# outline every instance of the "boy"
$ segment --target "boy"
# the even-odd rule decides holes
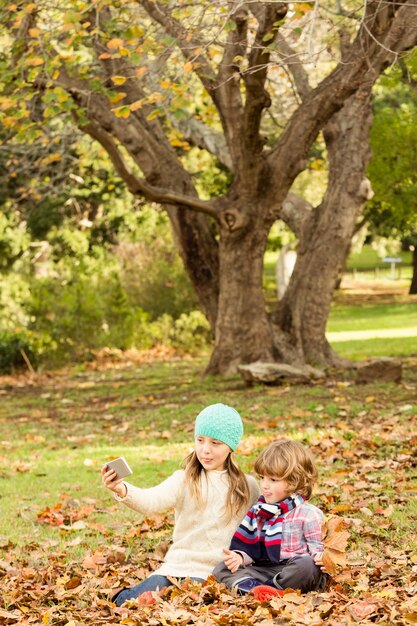
[[[261,496],[248,512],[232,538],[229,550],[224,550],[226,557],[213,571],[216,578],[230,588],[236,588],[241,594],[252,593],[259,599],[266,599],[273,596],[282,595],[285,588],[299,589],[304,593],[322,588],[325,577],[320,568],[323,548],[321,528],[324,516],[320,509],[307,502],[317,477],[317,471],[311,453],[297,441],[277,441],[271,443],[260,455],[254,465],[260,480]]]

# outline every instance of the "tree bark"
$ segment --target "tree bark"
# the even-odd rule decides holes
[[[266,311],[262,284],[264,256],[268,230],[264,227],[247,229],[237,235],[231,235],[222,228],[220,236],[219,252],[220,266],[220,285],[214,349],[206,373],[227,374],[236,372],[238,365],[260,360],[269,361],[274,360],[274,351],[272,329]]]
[[[329,161],[329,184],[322,203],[312,211],[309,221],[302,231],[297,251],[297,261],[287,289],[273,315],[274,322],[285,335],[280,340],[277,332],[279,350],[284,360],[299,361],[321,366],[340,362],[326,340],[325,332],[333,294],[348,254],[357,218],[369,192],[364,174],[370,156],[369,141],[369,131],[371,120],[370,85],[349,99],[342,110],[335,115],[325,129],[325,136]]]

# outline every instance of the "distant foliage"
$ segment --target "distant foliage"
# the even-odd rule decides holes
[[[161,344],[172,347],[181,352],[192,354],[197,354],[210,345],[212,339],[210,326],[206,318],[201,312],[196,310],[189,313],[183,313],[178,319],[174,320],[170,315],[164,314],[152,324],[152,333],[155,344]]]
[[[0,331],[2,338],[0,349],[0,372],[9,372],[21,367],[56,366],[66,362],[92,358],[96,351],[106,347],[126,350],[130,348],[145,349],[162,344],[184,352],[196,352],[210,342],[208,323],[197,309],[196,298],[177,251],[172,241],[171,230],[166,214],[133,199],[120,185],[117,177],[107,173],[108,163],[88,141],[84,158],[76,161],[76,169],[72,173],[63,155],[44,174],[44,178],[35,178],[36,164],[43,155],[41,145],[33,146],[28,157],[32,169],[21,168],[16,174],[17,183],[0,196]],[[0,156],[0,174],[7,179],[4,157]],[[71,153],[76,153],[77,144],[71,143]],[[30,365],[24,360],[23,353],[27,356]]]
[[[70,229],[66,231],[66,238],[73,250],[73,255],[57,261],[49,260],[38,266],[39,275],[19,274],[17,284],[14,276],[5,274],[0,290],[0,329],[3,338],[0,348],[0,371],[4,373],[27,365],[21,353],[23,348],[34,368],[37,364],[57,366],[69,361],[77,361],[93,358],[95,351],[107,347],[125,350],[131,348],[146,349],[159,345],[169,346],[181,352],[194,354],[210,344],[211,338],[209,325],[203,314],[195,309],[195,303],[179,259],[170,245],[165,250],[162,236],[154,246],[129,242],[122,243],[115,254],[102,248],[94,250],[94,254],[81,254],[86,249],[79,231],[73,239]]]
[[[37,365],[37,358],[31,345],[30,336],[22,332],[14,333],[3,331],[0,334],[0,374],[10,374],[15,370],[24,367],[28,367],[25,357],[33,367]]]

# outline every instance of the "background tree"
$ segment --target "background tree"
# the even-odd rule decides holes
[[[417,40],[417,17],[412,0],[365,3],[364,7],[334,10],[332,2],[324,5],[252,2],[193,5],[138,0],[134,2],[74,2],[57,7],[45,1],[37,4],[24,2],[9,7],[2,17],[10,44],[3,60],[4,93],[2,123],[20,130],[27,142],[40,118],[71,113],[74,122],[106,149],[117,171],[132,193],[161,204],[167,211],[186,268],[216,338],[208,370],[217,373],[233,372],[241,362],[281,359],[291,362],[332,363],[336,360],[325,339],[324,330],[337,275],[344,262],[357,215],[368,194],[362,183],[368,158],[367,130],[370,122],[370,92],[379,74]],[[286,295],[271,318],[266,313],[262,288],[263,257],[269,230],[276,219],[282,219],[299,235],[298,261]],[[329,185],[321,203],[313,208],[288,193],[302,169],[319,131],[324,130],[329,160]],[[229,172],[225,192],[209,197],[198,189],[194,174],[195,160],[188,158],[191,146],[205,151]],[[267,113],[273,102],[286,102],[285,117],[272,126]],[[303,63],[312,65],[310,84]],[[293,99],[288,98],[289,86],[293,89]]]
[[[371,135],[372,150],[373,154],[369,167],[369,175],[376,195],[365,209],[364,217],[368,222],[372,232],[384,236],[394,236],[407,242],[413,249],[413,273],[409,294],[417,294],[417,56],[415,52],[406,63],[402,63],[380,79],[374,101],[374,119]]]

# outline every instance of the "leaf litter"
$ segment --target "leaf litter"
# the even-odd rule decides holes
[[[3,601],[0,607],[0,624],[21,626],[26,625],[86,626],[124,624],[128,626],[187,625],[207,626],[228,624],[265,626],[280,625],[398,625],[417,624],[417,556],[413,539],[400,534],[395,515],[407,515],[406,510],[416,493],[415,475],[417,441],[413,406],[405,399],[397,409],[383,412],[375,403],[375,394],[364,397],[363,409],[359,413],[351,407],[346,385],[334,389],[341,414],[327,421],[325,408],[319,407],[324,426],[322,433],[310,428],[308,441],[317,459],[321,475],[314,501],[326,512],[324,563],[332,575],[326,590],[303,595],[287,589],[283,597],[260,603],[250,596],[239,597],[211,578],[202,584],[188,581],[155,594],[155,604],[141,605],[135,600],[118,608],[111,600],[117,589],[134,585],[158,567],[168,546],[172,529],[172,515],[160,516],[118,525],[96,521],[96,515],[103,512],[93,499],[76,499],[65,493],[47,507],[30,512],[34,524],[47,525],[59,539],[17,546],[5,537],[0,541],[0,583]],[[247,435],[240,454],[248,456],[275,437],[283,418],[264,416],[261,436]],[[297,419],[308,428],[312,411],[299,409]],[[75,559],[68,556],[75,546],[82,546],[82,556]],[[113,521],[117,515],[113,503],[106,508]],[[96,535],[97,547],[89,549],[88,538]],[[26,466],[15,466],[15,472],[27,471]]]

